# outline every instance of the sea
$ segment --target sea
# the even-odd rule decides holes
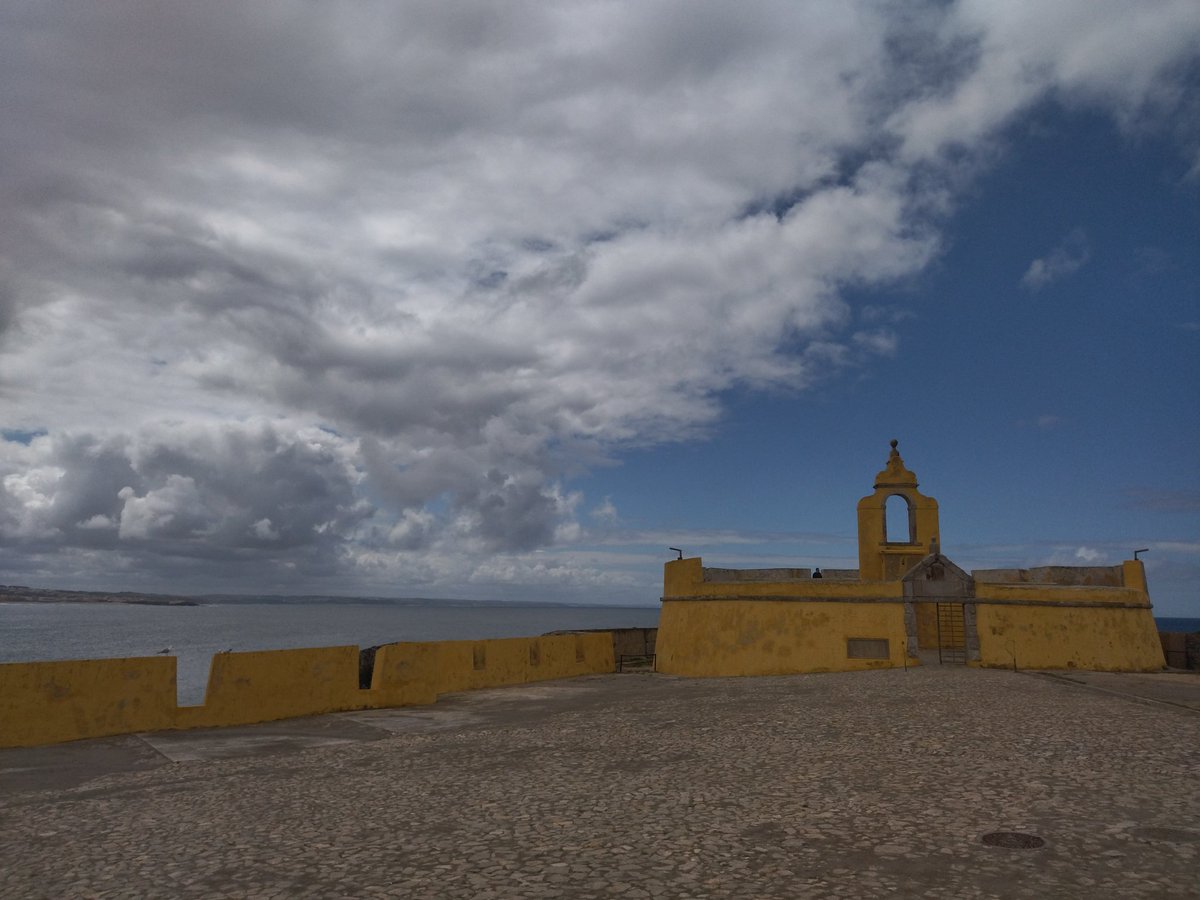
[[[1176,632],[1191,633],[1200,632],[1200,618],[1155,617],[1156,626],[1160,632]]]
[[[551,631],[657,626],[659,608],[508,604],[455,605],[430,601],[417,604],[343,603],[250,603],[167,606],[112,603],[0,603],[0,662],[169,655],[177,658],[177,694],[180,705],[203,704],[211,657],[218,652],[352,645],[362,648],[390,642],[497,638],[540,635]]]

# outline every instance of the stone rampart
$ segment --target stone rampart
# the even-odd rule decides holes
[[[351,646],[218,654],[212,661],[204,705],[176,706],[176,659],[169,657],[0,663],[0,747],[31,746],[143,731],[238,725],[333,712],[431,703],[444,693],[615,671],[612,636],[608,631],[493,640],[395,643],[375,648],[369,689],[360,687],[360,648]]]
[[[1125,587],[1123,565],[1114,566],[1048,566],[1028,568],[994,569],[973,570],[971,575],[977,582],[996,583],[1020,583],[1071,586]]]
[[[711,583],[734,582],[769,582],[792,581],[811,578],[812,570],[808,568],[736,569],[704,567],[702,571],[702,581]]]

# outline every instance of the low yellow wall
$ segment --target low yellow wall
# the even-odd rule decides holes
[[[359,690],[359,649],[355,646],[221,653],[213,657],[204,706],[179,708],[177,728],[238,725],[369,707],[370,695]]]
[[[494,639],[483,641],[453,641],[441,642],[438,647],[437,690],[439,694],[525,682],[531,643],[536,639]],[[477,650],[481,655],[481,668],[475,669],[475,659]]]
[[[1012,667],[1015,663],[1017,667],[1046,669],[1075,668],[1108,671],[1153,671],[1165,666],[1164,656],[1150,609],[997,605],[978,603],[976,614],[982,667]]]
[[[535,639],[540,643],[540,661],[527,670],[527,682],[564,678],[597,672],[615,672],[615,659],[612,632],[600,632],[548,636]]]
[[[0,747],[34,746],[85,737],[95,737],[174,727],[176,707],[176,658],[157,657],[139,658],[55,661],[0,664]]]
[[[657,649],[657,667],[660,672],[696,677],[748,675],[764,675],[861,670],[905,665],[905,634],[902,603],[856,603],[755,600],[665,600],[661,609]],[[848,638],[888,639],[890,659],[851,659],[846,655]]]
[[[439,644],[430,642],[401,642],[384,645],[378,648],[375,655],[371,686],[372,706],[376,708],[430,704],[436,701],[438,692]]]
[[[438,643],[437,692],[443,693],[570,677],[585,674],[614,671],[615,667],[611,633],[599,632],[512,639],[442,642]]]
[[[239,725],[339,711],[432,703],[442,693],[615,671],[611,633],[600,632],[527,638],[388,644],[377,649],[370,689],[359,689],[359,649],[352,646],[218,654],[213,658],[204,705],[176,707],[176,658],[159,657],[0,664],[0,747],[31,746],[110,735],[167,729]]]

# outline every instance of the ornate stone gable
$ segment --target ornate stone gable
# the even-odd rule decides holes
[[[939,552],[935,552],[928,555],[909,570],[902,578],[905,598],[917,600],[926,599],[934,600],[949,599],[963,600],[975,598],[975,581],[969,574]]]

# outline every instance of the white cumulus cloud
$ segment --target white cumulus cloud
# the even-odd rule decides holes
[[[1086,237],[1082,231],[1077,230],[1070,233],[1059,246],[1055,247],[1047,256],[1033,260],[1021,280],[1021,284],[1028,289],[1036,291],[1050,283],[1074,273],[1088,261],[1090,252]]]
[[[5,433],[24,437],[0,442],[0,560],[32,572],[137,572],[183,585],[211,570],[272,584],[330,576],[356,583],[469,585],[486,576],[556,584],[572,567],[528,560],[535,549],[583,540],[607,515],[569,487],[571,478],[631,448],[696,437],[716,422],[725,390],[806,386],[899,349],[889,325],[906,317],[873,301],[860,315],[848,297],[916,277],[943,248],[942,228],[972,174],[994,157],[1004,126],[1043,102],[1089,107],[1126,124],[1179,109],[1178,72],[1200,37],[1194,1],[935,2],[898,5],[855,0],[423,2],[217,3],[189,4],[10,4],[0,15],[0,75],[10,127],[0,131],[0,373]],[[1071,239],[1032,264],[1024,280],[1034,290],[1084,265],[1087,246]]]

